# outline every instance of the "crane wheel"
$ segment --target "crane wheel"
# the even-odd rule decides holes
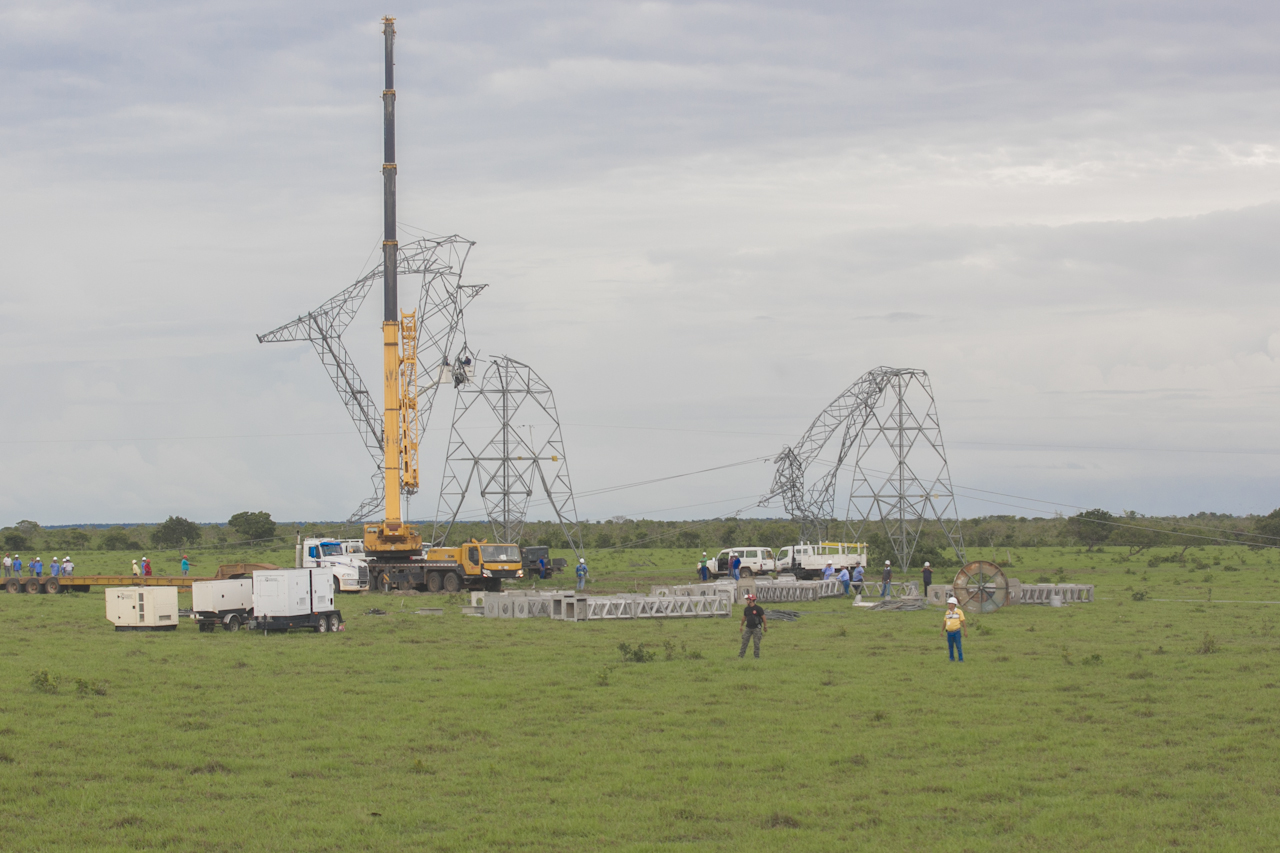
[[[443,582],[444,590],[449,593],[455,593],[459,591],[461,587],[460,579],[456,573],[450,572],[445,575]]]
[[[428,592],[437,593],[441,591],[442,585],[442,580],[440,572],[432,572],[427,575],[426,584]]]

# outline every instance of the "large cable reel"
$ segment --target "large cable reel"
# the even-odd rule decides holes
[[[953,583],[952,593],[963,610],[973,613],[992,613],[1009,602],[1010,586],[1008,579],[997,565],[988,561],[975,561],[967,564],[958,573]]]

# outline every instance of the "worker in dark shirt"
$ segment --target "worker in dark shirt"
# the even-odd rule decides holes
[[[923,594],[927,597],[928,593],[928,589],[932,582],[932,570],[929,562],[926,561],[923,566],[922,570],[923,586]]]
[[[760,646],[763,632],[767,631],[765,612],[756,602],[756,595],[748,593],[740,627],[742,631],[742,642],[739,655],[740,659],[744,657],[750,641],[754,639],[754,654],[757,660],[760,656]]]

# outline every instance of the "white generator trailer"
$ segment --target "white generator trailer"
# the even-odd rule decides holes
[[[319,633],[345,630],[340,610],[335,609],[333,575],[326,567],[310,569],[281,569],[254,571],[252,584],[253,616],[247,627],[267,631],[286,631],[292,628],[309,628]]]
[[[178,623],[178,591],[176,587],[118,587],[105,590],[106,618],[114,624],[116,631],[175,631]]]
[[[192,619],[197,622],[200,632],[215,631],[219,626],[228,631],[235,631],[252,618],[254,612],[253,601],[253,582],[249,577],[225,580],[197,581],[192,583]]]

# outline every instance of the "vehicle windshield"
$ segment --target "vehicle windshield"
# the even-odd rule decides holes
[[[483,562],[522,562],[518,547],[514,545],[481,545],[481,554]]]
[[[320,544],[320,553],[322,557],[342,556],[342,547],[340,543],[332,542],[325,542]]]
[[[345,544],[346,553],[351,554],[363,554],[363,542],[350,542]]]

